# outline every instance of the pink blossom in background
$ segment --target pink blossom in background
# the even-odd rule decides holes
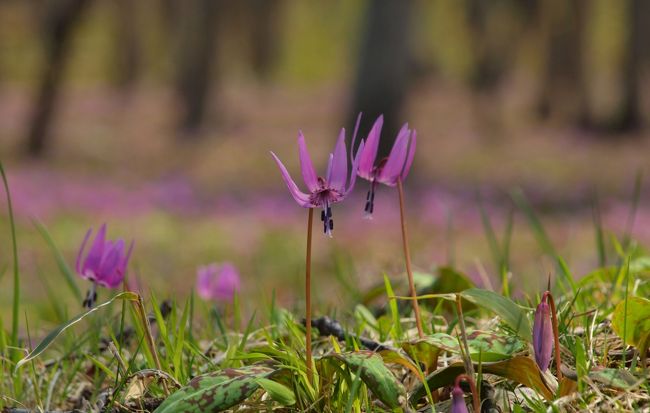
[[[239,292],[241,285],[240,276],[237,270],[233,264],[227,262],[220,265],[214,263],[204,266],[199,267],[197,274],[197,285],[196,287],[198,295],[205,300],[229,302],[233,300],[235,293]]]

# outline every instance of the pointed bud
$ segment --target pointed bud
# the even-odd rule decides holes
[[[451,413],[469,413],[464,399],[464,393],[459,384],[458,379],[452,391],[452,400]]]
[[[543,296],[541,301],[536,310],[533,331],[533,345],[535,357],[535,360],[541,371],[546,371],[549,366],[553,349],[553,332],[550,307],[547,301],[549,292],[546,292]]]

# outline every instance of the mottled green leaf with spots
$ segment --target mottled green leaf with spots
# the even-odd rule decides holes
[[[471,358],[475,360],[480,360],[486,362],[504,360],[525,349],[525,344],[515,336],[503,335],[485,331],[478,330],[468,331],[468,344]],[[460,353],[460,347],[457,339],[445,333],[436,333],[417,340],[402,343],[402,348],[412,357],[423,363],[427,364],[434,361],[438,356],[440,352]]]
[[[239,404],[254,393],[260,386],[257,380],[261,378],[267,378],[273,375],[277,370],[264,366],[255,365],[239,368],[231,368],[195,377],[188,384],[171,395],[156,409],[154,413],[204,413],[219,412]]]

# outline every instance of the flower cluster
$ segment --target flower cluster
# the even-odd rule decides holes
[[[334,151],[329,156],[327,170],[325,176],[317,176],[305,143],[305,137],[301,131],[298,135],[298,151],[302,176],[308,192],[300,190],[282,162],[272,151],[271,153],[277,164],[290,193],[298,205],[305,208],[322,208],[321,218],[324,233],[331,236],[333,225],[331,206],[345,199],[353,189],[358,176],[371,182],[371,188],[368,193],[365,208],[366,215],[370,216],[374,209],[374,196],[376,183],[394,186],[408,175],[414,158],[416,143],[416,131],[408,129],[408,124],[404,125],[399,132],[389,156],[375,163],[378,150],[381,131],[383,124],[383,116],[380,116],[375,122],[366,139],[361,141],[355,156],[351,155],[352,167],[348,178],[348,156],[345,141],[345,129],[341,129]],[[352,140],[354,146],[359,119]]]

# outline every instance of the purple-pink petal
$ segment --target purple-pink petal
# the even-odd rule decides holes
[[[287,170],[278,157],[271,151],[271,154],[275,160],[281,172],[283,179],[289,190],[291,195],[299,206],[307,208],[313,207],[309,200],[309,195],[301,191],[297,186]]]
[[[533,345],[536,362],[541,371],[545,371],[548,369],[553,351],[553,331],[551,321],[550,307],[544,298],[538,306],[535,313],[535,317],[533,329]]]
[[[364,141],[361,141],[359,147],[358,151],[353,163],[348,186],[343,196],[346,196],[353,190],[356,182],[358,166],[360,161],[361,155],[363,152],[365,146]]]
[[[86,233],[86,234],[83,240],[78,253],[75,266],[76,271],[81,274],[82,272],[81,266],[81,262],[86,245],[89,238],[92,232],[92,229],[89,229]]]
[[[399,132],[388,158],[377,179],[380,182],[390,186],[394,186],[401,175],[403,169],[406,161],[409,140],[408,139],[410,132],[406,123]]]
[[[401,175],[401,180],[404,181],[408,175],[410,171],[414,158],[416,147],[416,138],[417,134],[415,130],[413,130],[410,137],[408,156]]]
[[[332,165],[328,184],[329,186],[342,192],[344,191],[347,179],[348,159],[345,141],[345,129],[342,127],[332,156]]]
[[[124,244],[124,240],[119,240],[114,243],[108,242],[105,248],[105,253],[96,275],[97,277],[96,281],[97,283],[106,287],[113,288],[120,284],[123,278],[117,271],[123,256]]]
[[[452,391],[452,400],[451,413],[469,413],[464,399],[464,393],[461,387],[457,385],[455,385]]]
[[[302,176],[305,183],[307,187],[311,192],[318,188],[318,183],[317,176],[315,171],[306,145],[305,138],[302,132],[303,131],[299,131],[298,141],[299,155]]]
[[[82,275],[86,275],[88,270],[91,270],[96,273],[101,263],[104,252],[105,244],[106,228],[106,224],[103,224],[100,229],[96,235],[93,243],[90,250],[87,255],[81,270]]]
[[[358,168],[358,175],[365,179],[370,180],[374,178],[373,174],[375,161],[377,154],[380,136],[383,123],[383,115],[380,115],[376,120],[371,129],[365,142],[365,148],[361,155],[361,157]]]

